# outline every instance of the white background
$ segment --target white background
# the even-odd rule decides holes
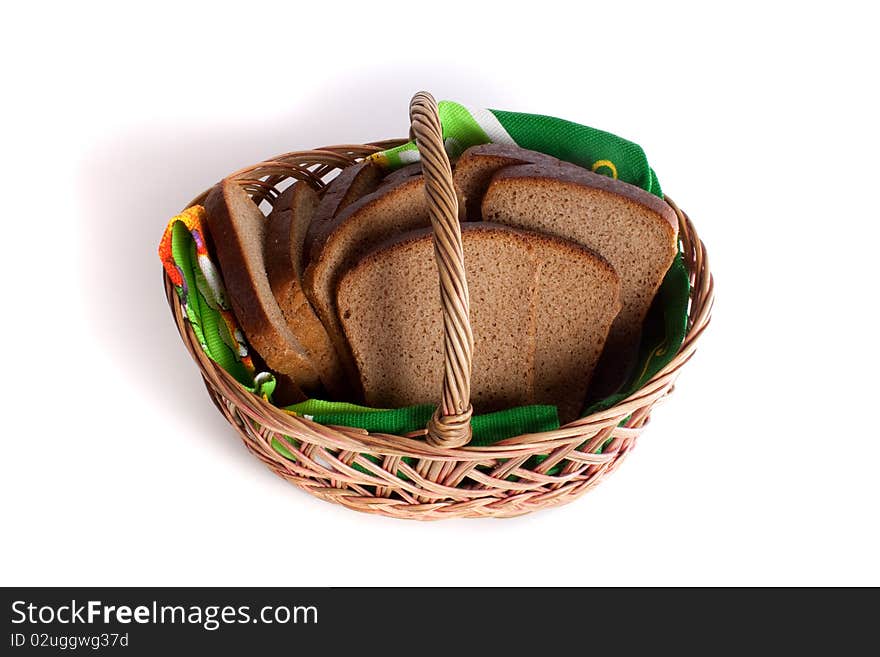
[[[756,3],[637,6],[505,2],[495,5],[442,3],[173,3],[72,3],[6,7],[0,29],[3,220],[3,412],[0,469],[0,584],[199,585],[880,584],[877,281],[879,159],[876,20],[849,3]],[[635,452],[615,475],[574,504],[517,519],[413,523],[363,515],[311,498],[273,475],[247,451],[210,402],[173,326],[163,294],[156,246],[167,219],[225,173],[283,151],[406,135],[408,98],[422,88],[469,105],[553,114],[614,132],[642,143],[667,193],[692,215],[708,248],[718,287],[714,320],[669,402],[657,409]]]

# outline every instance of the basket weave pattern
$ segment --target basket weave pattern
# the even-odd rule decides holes
[[[695,353],[697,340],[710,321],[714,292],[705,249],[688,217],[667,197],[679,220],[679,237],[692,284],[686,336],[675,358],[634,394],[611,408],[580,419],[555,430],[510,438],[489,446],[468,447],[470,356],[467,336],[451,317],[453,305],[467,299],[462,262],[459,299],[444,300],[447,366],[442,403],[427,429],[405,436],[371,433],[358,428],[326,426],[289,414],[244,389],[203,352],[183,312],[172,282],[163,274],[167,298],[183,342],[200,369],[211,399],[241,437],[246,447],[278,475],[315,496],[357,510],[401,518],[428,520],[456,517],[512,517],[577,499],[613,471],[633,448],[655,405],[671,392],[681,368]],[[362,145],[342,145],[284,154],[230,175],[259,203],[278,198],[277,186],[292,177],[322,189],[328,176],[365,156],[403,142],[395,140]],[[413,105],[414,132],[422,155],[430,196],[431,176],[438,180],[443,168],[429,172],[428,156],[433,100],[427,95],[420,100],[426,108],[418,108],[418,94]],[[435,241],[442,280],[441,257],[449,258],[453,279],[456,269],[455,257],[441,254],[440,237]],[[295,456],[295,462],[281,455],[271,445],[275,438]],[[436,237],[438,228],[433,211],[444,202],[441,189],[437,201],[430,202]],[[416,130],[420,110],[428,125]],[[450,353],[450,331],[460,333]],[[189,205],[203,203],[206,191]],[[532,456],[549,455],[537,465]],[[451,218],[457,215],[453,208],[446,208]],[[454,251],[455,239],[447,246]]]

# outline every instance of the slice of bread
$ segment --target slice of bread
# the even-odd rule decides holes
[[[608,362],[623,371],[631,364],[644,319],[657,290],[677,252],[677,221],[673,210],[661,199],[635,186],[593,173],[571,164],[563,163],[555,166],[528,164],[502,168],[493,178],[483,198],[482,213],[485,220],[565,238],[592,249],[609,261],[620,276],[622,307],[608,338]]]
[[[464,209],[461,213],[464,220],[471,221],[481,221],[480,210],[482,198],[492,177],[497,171],[506,166],[529,163],[538,163],[550,166],[563,163],[556,158],[539,152],[503,144],[490,143],[473,146],[467,149],[460,155],[453,168],[453,183],[457,193],[464,203]],[[379,190],[388,185],[395,185],[422,172],[422,166],[419,161],[400,168],[386,175],[379,184]]]
[[[557,405],[561,423],[579,418],[614,321],[621,309],[620,278],[608,261],[591,250],[567,240],[559,240],[546,236],[555,246],[542,256],[538,290],[535,297],[536,339],[533,403]]]
[[[406,179],[416,175],[421,175],[422,171],[422,166],[420,161],[404,166],[389,173],[382,179],[379,186],[380,188],[398,184]]]
[[[319,194],[306,182],[297,182],[289,187],[276,201],[273,210],[269,215],[264,253],[269,284],[274,295],[292,332],[309,356],[311,362],[330,393],[337,398],[346,398],[348,391],[347,378],[329,336],[308,301],[302,289],[302,254],[306,232],[319,202]]]
[[[590,377],[613,319],[619,308],[619,279],[608,263],[587,249],[561,239],[474,221],[461,227],[470,299],[474,347],[471,399],[477,413],[533,403],[557,404],[563,422],[576,418],[581,409]],[[443,372],[443,326],[437,270],[429,228],[398,236],[362,259],[342,277],[336,292],[342,325],[356,359],[367,403],[385,408],[440,401]]]
[[[467,221],[481,221],[481,202],[493,175],[503,167],[519,164],[530,163],[544,164],[550,166],[561,164],[560,160],[542,153],[504,144],[489,143],[470,147],[463,152],[456,163],[453,172],[453,181],[465,201]]]
[[[272,292],[266,271],[264,252],[266,221],[262,213],[246,193],[234,180],[223,180],[210,191],[205,201],[207,224],[233,311],[247,339],[259,353],[270,368],[291,378],[304,392],[309,393],[319,388],[319,377],[306,352],[291,331]]]
[[[310,223],[306,234],[301,265],[305,267],[323,242],[335,227],[334,218],[349,205],[377,188],[382,178],[382,171],[378,166],[366,161],[361,161],[342,170],[328,185]]]
[[[356,359],[367,404],[380,407],[396,407],[440,401],[443,370],[443,321],[440,305],[438,276],[430,227],[396,236],[346,273],[339,284],[337,296],[342,324]],[[531,253],[517,242],[511,230],[492,240],[488,231],[473,230],[484,225],[476,224],[462,231],[471,303],[471,321],[475,339],[471,399],[477,413],[530,403],[534,337],[531,304],[537,269]]]
[[[421,175],[409,177],[395,185],[390,185],[364,197],[350,205],[333,220],[336,226],[311,259],[304,276],[304,291],[328,332],[348,374],[356,379],[357,371],[338,316],[335,291],[340,276],[365,253],[390,236],[409,230],[431,225],[423,179]]]

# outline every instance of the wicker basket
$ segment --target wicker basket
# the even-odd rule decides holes
[[[182,339],[200,369],[211,399],[243,439],[246,447],[278,475],[318,497],[358,510],[401,518],[428,520],[456,517],[515,516],[573,500],[592,488],[620,464],[648,421],[653,405],[671,391],[680,369],[693,355],[697,340],[709,322],[713,298],[713,283],[703,245],[687,215],[666,197],[679,219],[679,235],[692,285],[686,336],[676,357],[633,395],[612,407],[551,431],[518,436],[484,447],[469,447],[471,407],[469,401],[472,341],[456,197],[453,191],[450,164],[443,146],[436,105],[430,94],[416,94],[411,105],[412,132],[421,153],[440,275],[445,338],[445,372],[441,403],[426,429],[408,437],[373,433],[357,428],[326,426],[286,413],[242,387],[203,352],[184,314],[170,279],[164,276],[167,298]],[[306,181],[321,189],[328,174],[350,165],[365,156],[404,142],[395,140],[364,145],[342,145],[286,154],[231,174],[259,203],[277,198],[276,186],[290,178]],[[274,438],[281,440],[297,460],[287,459],[270,446]],[[194,199],[191,205],[203,203],[207,191]],[[531,458],[537,455],[550,455],[545,460]]]

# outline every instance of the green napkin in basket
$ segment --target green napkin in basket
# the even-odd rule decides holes
[[[350,404],[311,399],[285,408],[290,411],[327,425],[353,426],[371,431],[401,435],[424,429],[435,409],[434,405],[427,404],[394,409],[378,409]],[[471,423],[472,433],[471,446],[489,445],[508,437],[554,429],[560,427],[556,406],[531,405],[473,416]]]
[[[659,183],[640,146],[609,133],[552,117],[495,110],[471,109],[449,101],[441,101],[438,105],[446,148],[453,159],[468,147],[481,143],[498,142],[536,150],[638,186],[662,198]],[[270,399],[276,385],[271,373],[255,371],[249,347],[226,303],[224,287],[205,247],[204,209],[196,205],[170,220],[158,252],[201,346],[207,354],[248,390]],[[612,396],[594,403],[584,412],[591,412],[611,406],[634,392],[672,359],[684,339],[690,280],[680,254],[667,273],[647,320],[640,350],[639,365],[633,378]],[[424,429],[434,407],[426,405],[397,409],[374,409],[345,403],[311,399],[286,409],[322,424],[350,426],[383,433],[406,434]],[[525,406],[473,417],[473,446],[488,445],[513,436],[557,428],[559,424],[555,406]],[[370,156],[374,161],[390,170],[420,159],[412,142]],[[276,443],[282,454],[288,451]]]

